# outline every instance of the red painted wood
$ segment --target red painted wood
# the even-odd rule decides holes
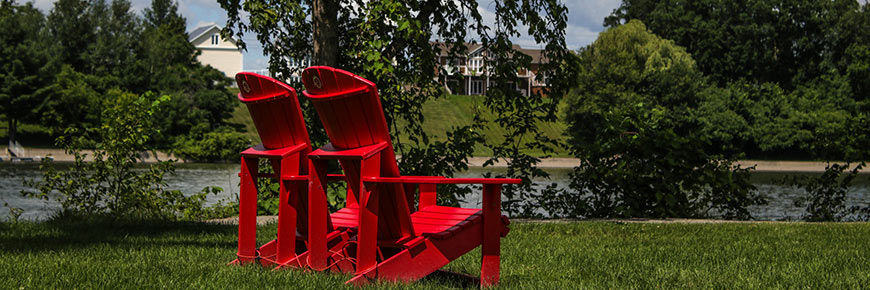
[[[262,144],[247,149],[240,153],[243,156],[249,157],[264,158],[285,158],[290,155],[295,153],[299,153],[310,149],[310,145],[306,143],[301,144],[293,145],[292,146],[274,149],[267,149],[262,146]]]
[[[501,185],[485,184],[483,190],[482,202],[483,210],[483,228],[482,237],[483,241],[482,245],[481,274],[481,287],[488,287],[497,284],[499,280],[500,264],[500,235],[502,228],[500,209]]]
[[[437,204],[437,189],[435,184],[419,184],[420,193],[419,204],[419,209],[423,209],[423,208]]]
[[[480,213],[470,214],[472,215],[466,214],[449,214],[433,212],[423,211],[419,211],[412,214],[412,218],[421,218],[438,219],[448,221],[461,221],[466,220],[473,216],[480,216]],[[472,219],[473,222],[478,222],[478,219]]]
[[[388,148],[389,144],[385,142],[379,142],[379,143],[351,149],[339,149],[334,146],[334,144],[330,143],[316,150],[309,154],[309,158],[315,159],[358,160],[366,159]]]
[[[406,176],[390,177],[380,177],[373,176],[369,177],[365,177],[364,182],[391,183],[406,183],[429,184],[518,184],[522,183],[522,179],[494,178],[451,178],[413,177]]]
[[[298,189],[298,185],[279,181],[279,207],[276,262],[283,263],[296,256],[296,249],[297,217],[298,199],[299,190],[290,190],[288,186]],[[284,174],[299,174],[300,168],[300,157],[297,153],[281,160],[272,159],[272,165],[277,176],[281,176]]]
[[[350,227],[357,223],[357,255],[356,276],[348,283],[365,283],[371,278],[406,281],[413,281],[434,271],[478,246],[483,244],[482,269],[482,286],[494,285],[498,280],[499,250],[500,236],[508,231],[500,214],[500,184],[520,184],[520,179],[448,178],[436,177],[401,177],[376,86],[371,82],[346,71],[325,67],[310,67],[303,72],[304,95],[311,100],[332,143],[310,154],[311,160],[338,159],[345,173],[344,179],[348,184],[348,206],[359,207],[329,215],[337,227]],[[484,209],[467,209],[437,206],[436,184],[484,184]],[[379,263],[376,258],[378,247],[400,248],[400,252]],[[419,211],[412,210],[413,196],[417,184],[420,189]],[[325,172],[312,174],[326,180]]]
[[[309,267],[316,270],[321,271],[327,269],[327,242],[326,238],[328,223],[328,217],[326,195],[325,189],[327,180],[321,177],[326,176],[327,162],[311,160],[309,166],[310,174],[308,196],[308,227],[309,249]]]
[[[357,260],[356,273],[360,273],[376,265],[377,252],[378,228],[379,216],[378,218],[379,203],[380,199],[378,198],[379,188],[366,188],[358,178],[355,185],[359,187],[359,203],[360,207],[359,214],[359,225],[360,231],[358,235]],[[360,175],[363,176],[379,169],[380,165],[380,159],[375,156],[375,158],[370,158],[362,161],[360,168]],[[348,180],[349,183],[353,180]]]
[[[329,137],[335,147],[344,149],[370,145],[379,142],[390,142],[389,135],[375,84],[346,71],[325,67],[310,67],[303,72],[303,82],[306,87],[306,91],[302,93],[311,100],[319,114]]]
[[[258,168],[257,160],[253,158],[242,157],[241,162],[241,174],[239,200],[239,231],[238,250],[237,255],[240,262],[245,263],[254,261],[256,256],[256,226],[257,204],[257,190],[255,181]]]
[[[265,148],[270,149],[280,148],[303,143],[310,143],[308,134],[304,127],[304,122],[295,89],[281,82],[265,76],[244,72],[236,75],[236,80],[240,89],[239,100],[246,104]]]
[[[392,281],[413,282],[441,268],[451,261],[467,253],[481,244],[482,224],[478,223],[458,231],[451,238],[440,240],[426,238],[409,242],[410,246],[404,250],[380,263],[376,267],[357,275],[346,283],[363,286],[373,279]]]

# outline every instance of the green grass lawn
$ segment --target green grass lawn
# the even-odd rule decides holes
[[[483,107],[483,96],[448,95],[442,98],[434,99],[424,104],[423,112],[425,117],[424,128],[433,140],[445,140],[447,132],[453,128],[471,124],[475,106]],[[246,107],[240,102],[228,122],[246,129],[249,136],[258,143],[259,141],[253,122]],[[546,136],[565,142],[563,134],[567,127],[562,121],[554,124],[541,124],[540,128]],[[501,142],[505,133],[504,127],[502,128],[494,124],[483,130],[482,134],[491,143]],[[474,151],[474,156],[491,156],[492,151],[479,144]],[[556,157],[571,157],[566,148],[557,148]],[[483,112],[483,118],[489,120],[495,119],[491,112]],[[538,150],[529,150],[528,153],[537,156],[544,155]]]
[[[801,288],[856,289],[870,285],[870,223],[751,223],[729,224],[624,224],[609,222],[580,222],[561,224],[513,223],[511,232],[503,241],[501,288],[524,289],[718,288],[739,289]],[[255,266],[225,266],[234,257],[236,226],[198,223],[87,224],[54,223],[36,223],[0,224],[0,289],[92,289],[96,288],[111,289],[269,289],[286,288],[323,289],[346,288],[343,283],[349,276],[293,270],[272,271]],[[457,279],[442,275],[435,278],[427,278],[408,287],[395,284],[381,284],[376,287],[425,289],[474,287]],[[448,271],[479,275],[479,251],[475,251],[446,266]],[[261,237],[274,237],[276,225],[261,228]]]

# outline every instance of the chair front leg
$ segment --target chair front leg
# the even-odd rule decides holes
[[[380,186],[376,184],[365,184],[362,177],[379,175],[380,169],[379,157],[377,153],[376,155],[360,162],[359,178],[353,181],[359,183],[360,195],[360,201],[357,254],[357,263],[356,274],[360,274],[377,265],[378,216],[379,214],[379,192]]]
[[[241,184],[239,194],[239,213],[238,250],[237,254],[239,263],[242,264],[256,261],[257,256],[256,249],[256,229],[257,207],[257,188],[256,184],[258,176],[258,158],[246,157],[242,157],[240,177]]]
[[[326,270],[328,257],[327,248],[328,206],[326,198],[327,178],[327,164],[325,160],[311,160],[309,167],[308,213],[308,236],[309,240],[308,249],[309,253],[308,266],[315,270],[319,271]]]
[[[498,284],[499,278],[500,257],[501,219],[500,208],[501,184],[485,184],[483,187],[482,205],[483,225],[482,242],[481,276],[480,280],[481,288],[489,287]]]
[[[283,180],[283,175],[295,175],[299,174],[299,169],[300,157],[298,152],[280,160],[280,162],[273,162],[273,165],[279,185],[279,206],[278,221],[277,252],[276,261],[280,264],[285,263],[296,256],[296,237],[298,213],[298,199],[299,191],[297,185]]]

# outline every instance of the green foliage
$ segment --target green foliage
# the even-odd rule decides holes
[[[868,62],[870,34],[870,11],[867,4],[849,0],[827,1],[796,0],[792,1],[754,0],[741,2],[709,0],[697,1],[673,0],[663,1],[625,0],[604,23],[611,27],[636,19],[645,22],[651,31],[684,47],[695,58],[699,70],[711,78],[719,88],[707,92],[708,101],[704,103],[702,118],[714,136],[713,143],[724,143],[722,147],[731,152],[744,152],[754,158],[852,160],[867,155],[867,147],[859,145],[861,116],[867,112],[860,109],[870,93],[870,66]]]
[[[14,139],[16,128],[19,122],[38,120],[40,109],[46,96],[47,86],[52,80],[56,68],[53,58],[54,50],[51,42],[47,36],[44,16],[30,3],[19,5],[11,1],[5,1],[0,2],[0,46],[0,110],[7,120],[10,139]]]
[[[150,92],[172,96],[157,113],[162,116],[157,122],[159,133],[148,140],[158,148],[165,149],[182,139],[188,139],[226,127],[224,121],[232,113],[235,103],[233,96],[227,89],[232,80],[216,69],[200,64],[196,59],[197,51],[187,38],[184,18],[178,13],[176,4],[170,0],[156,0],[146,12],[144,18],[136,14],[128,0],[96,0],[92,1],[58,0],[45,21],[41,13],[29,4],[20,6],[8,1],[3,1],[3,42],[17,45],[3,45],[4,86],[0,90],[0,109],[6,115],[13,133],[17,121],[36,122],[49,128],[53,136],[60,136],[67,127],[83,128],[98,126],[100,118],[99,103],[103,101],[96,98],[114,89],[139,94]]]
[[[28,196],[46,199],[56,197],[64,210],[60,216],[80,216],[84,217],[105,216],[114,219],[155,219],[200,218],[208,216],[209,212],[201,208],[207,194],[220,192],[219,188],[208,188],[189,197],[178,191],[167,190],[164,175],[173,173],[175,168],[171,161],[161,161],[139,169],[136,164],[143,160],[141,152],[148,150],[149,139],[155,132],[154,126],[155,112],[169,97],[156,98],[153,94],[137,95],[113,90],[102,100],[101,126],[82,130],[71,127],[58,142],[68,153],[75,156],[75,163],[68,170],[57,170],[49,160],[42,165],[43,175],[42,180],[29,180],[24,183],[39,190],[35,192],[25,192]],[[89,156],[82,148],[95,148]]]
[[[710,92],[705,77],[696,70],[694,61],[683,48],[648,31],[642,22],[634,20],[624,25],[604,31],[593,44],[581,50],[577,93],[568,98],[569,106],[566,117],[571,151],[582,161],[572,174],[571,191],[546,196],[545,206],[553,215],[579,217],[696,217],[717,214],[727,218],[750,218],[746,207],[764,202],[753,191],[754,187],[749,182],[748,170],[734,165],[735,156],[722,154],[710,142],[710,132],[699,117],[704,92]]]
[[[506,176],[523,178],[526,182],[521,186],[505,187],[504,209],[511,214],[529,214],[530,210],[524,210],[518,205],[528,201],[533,193],[531,178],[547,174],[534,166],[540,160],[525,153],[531,148],[549,155],[557,142],[541,133],[537,126],[542,122],[556,121],[556,105],[561,95],[570,87],[571,71],[563,64],[572,56],[565,46],[564,35],[567,13],[564,5],[554,1],[494,1],[498,25],[491,27],[484,25],[477,1],[401,1],[391,0],[356,2],[336,1],[307,1],[220,0],[222,7],[227,10],[228,18],[224,36],[237,38],[244,48],[243,36],[254,35],[270,58],[270,70],[280,78],[288,79],[297,68],[291,67],[288,58],[298,60],[314,56],[312,65],[328,65],[348,70],[376,83],[397,154],[403,156],[399,165],[403,174],[451,176],[465,167],[465,160],[475,145],[485,141],[493,153],[493,160],[510,159]],[[441,97],[445,71],[441,68],[433,69],[433,61],[443,52],[449,57],[457,58],[465,54],[464,42],[473,35],[489,51],[487,62],[493,67],[490,80],[498,84],[495,89],[491,89],[481,109],[492,112],[495,117],[491,123],[477,117],[472,125],[452,127],[446,139],[434,140],[424,131],[423,104],[428,100]],[[540,74],[547,76],[549,98],[538,95],[524,97],[507,85],[516,80],[517,67],[530,67],[531,57],[515,51],[509,39],[522,33],[530,35],[545,48],[544,55],[550,62],[541,67]],[[322,128],[308,101],[303,101],[302,105],[314,145],[319,146],[327,141]],[[501,126],[506,133],[500,143],[481,139],[478,132],[488,126]],[[461,192],[444,194],[450,200],[463,197]],[[436,38],[441,43],[431,43]]]
[[[175,155],[183,159],[198,162],[212,162],[225,161],[237,162],[240,157],[239,153],[251,146],[252,142],[248,136],[244,134],[236,132],[210,132],[196,137],[186,137],[176,142],[173,146]]]
[[[663,1],[639,0],[624,0],[621,6],[605,19],[605,25],[613,27],[633,19],[640,20],[647,24],[652,32],[664,38],[673,40],[688,51],[698,62],[699,69],[722,86],[731,81],[746,78],[760,83],[769,82],[775,83],[788,90],[805,81],[816,78],[826,73],[824,64],[833,48],[842,50],[850,37],[842,29],[856,30],[856,27],[838,26],[843,16],[859,9],[858,2],[850,0],[826,1],[800,0],[783,1],[767,0],[733,1],[706,0],[700,1],[673,0]]]
[[[101,101],[93,96],[97,95],[97,91],[103,87],[102,78],[77,72],[70,65],[63,65],[61,72],[56,77],[55,83],[50,88],[51,97],[46,99],[42,109],[42,115],[39,122],[50,129],[53,135],[61,135],[68,128],[80,128],[95,127],[99,125]]]
[[[807,196],[801,198],[795,201],[795,205],[799,207],[805,207],[807,212],[803,219],[809,221],[841,221],[845,219],[856,219],[860,218],[867,219],[866,215],[862,217],[857,215],[862,211],[866,214],[869,208],[862,208],[858,206],[848,207],[845,204],[847,191],[858,174],[866,165],[862,162],[852,168],[849,163],[843,164],[828,164],[823,172],[820,176],[808,178],[800,178],[792,177],[787,179],[786,183],[806,190]]]

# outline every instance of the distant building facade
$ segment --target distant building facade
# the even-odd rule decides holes
[[[301,59],[297,59],[288,57],[284,57],[285,62],[287,63],[287,67],[291,72],[290,76],[281,80],[293,85],[302,84],[301,74],[303,70],[311,66],[311,56],[307,56]],[[268,69],[258,69],[254,70],[246,70],[244,71],[249,72],[267,76],[274,78],[279,79],[276,74],[272,72]]]
[[[229,77],[233,77],[243,69],[243,55],[235,40],[231,39],[225,39],[220,36],[221,27],[215,24],[209,24],[195,28],[189,34],[189,41],[202,53],[198,56],[198,60],[204,65],[209,65],[222,72]]]
[[[446,81],[445,86],[451,94],[484,95],[489,87],[495,86],[495,83],[490,81],[489,76],[491,72],[486,61],[489,52],[478,44],[465,43],[465,54],[457,58],[448,58],[448,48],[442,44],[439,56],[438,63],[446,72]],[[516,81],[508,83],[524,96],[528,96],[538,93],[544,93],[543,89],[546,85],[545,76],[538,77],[540,65],[546,63],[547,59],[543,57],[542,50],[538,49],[526,49],[514,44],[513,50],[530,56],[533,59],[529,68],[518,68]]]

